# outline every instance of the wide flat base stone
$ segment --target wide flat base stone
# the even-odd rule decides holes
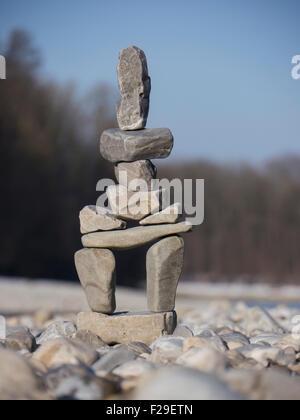
[[[175,311],[167,312],[153,313],[149,312],[129,313],[118,313],[111,315],[106,315],[93,312],[83,312],[78,314],[77,319],[77,326],[78,330],[86,330],[95,334],[108,344],[120,343],[124,344],[132,342],[142,342],[146,344],[152,344],[159,336],[172,334],[177,326],[177,316]]]

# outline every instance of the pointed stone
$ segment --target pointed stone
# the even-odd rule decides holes
[[[115,258],[112,252],[107,249],[82,249],[75,254],[75,264],[80,281],[85,291],[88,302],[91,309],[96,312],[108,314],[113,313],[116,307],[115,297],[116,267]]]
[[[180,219],[181,215],[181,205],[180,203],[176,203],[159,212],[151,215],[140,221],[140,225],[151,225],[160,224],[171,223],[175,223]]]
[[[124,185],[112,185],[107,188],[106,192],[112,211],[115,216],[129,220],[140,220],[152,213],[157,211],[161,208],[162,196],[163,191],[156,190],[158,191],[143,192],[145,191],[133,192],[129,191]]]
[[[117,129],[109,129],[104,131],[100,139],[100,151],[103,158],[113,163],[120,162],[130,162],[139,160],[152,159],[167,158],[170,154],[172,150],[174,141],[171,131],[167,128],[155,128],[153,129],[146,129],[135,131],[124,131]]]
[[[117,114],[118,123],[121,130],[136,130],[144,128],[146,125],[149,108],[149,99],[151,87],[151,81],[148,72],[146,57],[143,51],[137,47],[131,46],[122,50],[119,55],[118,72],[118,77],[121,99],[118,109]]]
[[[147,257],[147,291],[148,309],[153,312],[170,311],[174,310],[175,304],[176,293],[179,279],[182,272],[184,252],[184,243],[183,239],[177,236],[173,236],[164,239],[156,243],[148,250]]]
[[[82,237],[82,243],[84,247],[91,248],[106,248],[119,250],[126,249],[130,249],[150,243],[160,238],[172,235],[188,232],[192,230],[192,225],[187,222],[181,222],[181,223],[151,226],[141,226],[124,230],[109,232],[99,232],[87,234]]]
[[[91,205],[83,208],[80,213],[80,229],[82,234],[99,231],[107,231],[119,229],[126,229],[126,222],[118,219],[114,215],[109,214],[107,210],[103,208]]]
[[[154,313],[145,312],[137,313],[121,313],[108,316],[91,312],[83,312],[78,314],[77,319],[77,326],[78,330],[87,330],[95,334],[102,339],[105,343],[110,344],[120,343],[124,344],[138,341],[147,344],[153,343],[156,339],[162,335],[168,335],[173,333],[177,325],[177,318],[175,310],[170,312]]]
[[[116,165],[115,166],[115,174],[119,184],[126,186],[130,191],[147,190],[149,191],[152,190],[152,181],[156,178],[157,170],[155,166],[150,160],[141,160],[134,162],[122,162]],[[141,180],[142,184],[137,183],[136,180]]]

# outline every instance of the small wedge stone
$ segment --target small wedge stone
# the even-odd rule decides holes
[[[172,150],[174,140],[171,131],[167,128],[155,128],[153,129],[146,129],[135,131],[124,131],[117,129],[109,129],[104,131],[100,140],[100,151],[103,158],[113,163],[120,162],[130,162],[147,159],[152,159],[167,158],[170,154]]]
[[[128,190],[133,191],[143,190],[152,191],[152,182],[156,177],[157,169],[150,160],[139,160],[135,162],[122,162],[115,165],[115,174],[119,184],[126,186]],[[137,183],[136,180],[142,181],[142,183]]]
[[[178,236],[174,236],[163,239],[152,246],[147,253],[147,291],[148,309],[153,312],[170,311],[174,310],[175,306],[176,291],[183,266],[184,248],[184,240]]]
[[[118,219],[112,215],[108,213],[106,209],[90,205],[83,208],[80,213],[80,229],[82,234],[99,231],[107,231],[119,229],[126,229],[126,222]]]
[[[37,374],[30,364],[30,362],[14,352],[13,351],[0,348],[0,401],[32,400],[49,400],[50,396],[45,391],[45,385],[43,379]]]
[[[78,330],[88,330],[100,337],[105,343],[110,344],[120,343],[124,344],[138,341],[147,344],[153,343],[156,339],[162,335],[172,334],[176,327],[177,321],[176,312],[172,312],[154,313],[145,312],[139,313],[124,313],[111,315],[109,316],[92,312],[85,312],[78,314],[77,321],[77,326]]]
[[[136,130],[144,128],[146,125],[149,108],[149,98],[151,87],[151,81],[148,72],[146,57],[142,50],[135,46],[131,46],[120,51],[117,71],[121,98],[120,104],[118,108],[117,115],[118,123],[121,130]]]
[[[114,255],[109,249],[82,249],[75,254],[75,263],[78,275],[85,292],[90,307],[93,311],[108,314],[113,313],[116,307],[115,296],[116,270],[116,264]]]
[[[122,185],[112,185],[107,188],[106,193],[113,213],[118,217],[130,220],[140,220],[151,213],[158,211],[161,207],[163,190],[152,191],[148,192],[141,191],[137,192],[132,192]]]
[[[178,221],[181,215],[181,205],[180,203],[176,203],[159,212],[151,215],[140,221],[140,225],[153,225],[158,224],[175,223]]]
[[[160,238],[172,235],[188,232],[192,230],[192,225],[187,222],[181,222],[181,223],[151,226],[140,226],[120,231],[91,233],[83,236],[82,241],[83,246],[89,248],[105,248],[121,250],[124,249],[130,249],[150,243]]]

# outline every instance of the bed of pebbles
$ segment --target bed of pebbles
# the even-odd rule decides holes
[[[75,313],[60,315],[43,310],[31,315],[6,317],[6,339],[0,340],[0,399],[42,399],[109,400],[128,399],[138,400],[151,399],[165,399],[230,400],[234,399],[267,400],[300,400],[300,312],[283,304],[268,310],[257,306],[251,307],[243,302],[212,301],[204,305],[191,307],[181,314],[177,328],[173,335],[162,336],[149,345],[139,342],[124,344],[107,345],[101,338],[87,331],[77,330]]]

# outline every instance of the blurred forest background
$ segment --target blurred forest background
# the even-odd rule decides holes
[[[95,203],[99,194],[95,191],[97,181],[104,177],[113,177],[112,165],[102,160],[98,151],[98,139],[104,129],[117,126],[115,118],[115,108],[118,92],[106,85],[100,84],[84,97],[78,97],[75,85],[62,86],[44,79],[40,73],[40,56],[27,33],[15,30],[6,46],[2,49],[7,60],[8,79],[0,84],[0,138],[1,144],[0,187],[1,196],[0,217],[1,222],[0,275],[73,280],[77,280],[73,259],[74,252],[81,247],[78,215],[83,205]],[[291,156],[268,162],[258,168],[245,164],[225,165],[204,161],[180,163],[156,162],[160,178],[205,178],[205,222],[186,238],[186,256],[184,278],[189,280],[236,281],[254,282],[260,280],[276,283],[300,283],[300,157]],[[145,248],[132,251],[118,253],[119,284],[138,285],[145,276]]]

